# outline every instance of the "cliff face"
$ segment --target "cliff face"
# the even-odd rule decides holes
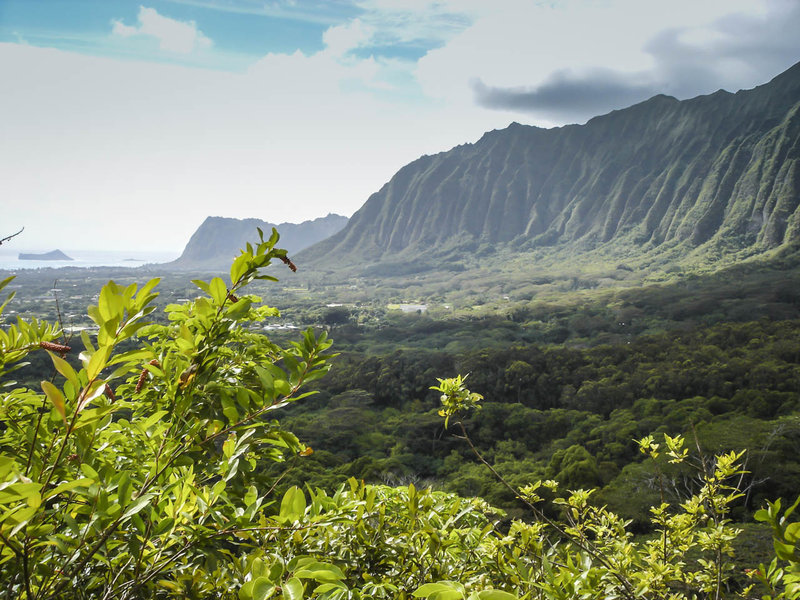
[[[225,268],[246,244],[257,240],[257,227],[261,228],[267,236],[274,226],[281,236],[278,246],[287,250],[290,256],[340,231],[346,225],[348,218],[338,215],[330,214],[325,217],[303,222],[299,224],[287,223],[276,225],[256,219],[238,219],[219,217],[208,217],[191,237],[180,257],[166,266],[178,269],[187,268]]]
[[[358,259],[367,260],[443,255],[448,251],[481,243],[522,249],[545,246],[574,246],[577,251],[637,247],[650,251],[678,247],[744,251],[753,255],[800,239],[800,63],[763,86],[733,94],[723,91],[685,101],[663,96],[592,119],[587,124],[548,129],[513,124],[506,129],[486,133],[480,140],[434,156],[425,156],[401,169],[381,190],[372,195],[341,232],[306,251],[302,259],[322,264]]]

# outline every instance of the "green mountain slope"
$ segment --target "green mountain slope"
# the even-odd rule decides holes
[[[746,257],[800,241],[800,63],[763,86],[733,94],[724,91],[684,101],[661,95],[631,107],[594,118],[585,124],[546,129],[517,124],[485,134],[477,143],[459,146],[441,154],[423,157],[401,169],[381,190],[372,195],[341,232],[302,253],[303,262],[320,265],[429,258],[441,260],[483,247],[521,251],[547,247],[577,253],[596,250],[620,257],[670,254],[677,261],[691,254],[712,262],[733,253]]]

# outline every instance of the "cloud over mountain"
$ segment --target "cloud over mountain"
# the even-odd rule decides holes
[[[476,102],[483,107],[524,112],[534,112],[556,121],[573,121],[585,119],[586,115],[601,114],[622,106],[629,105],[643,100],[655,94],[659,90],[654,85],[638,82],[636,76],[626,76],[607,69],[594,69],[582,76],[577,76],[569,72],[561,71],[555,73],[541,85],[531,89],[490,87],[477,79],[473,84]]]
[[[476,75],[471,85],[475,102],[485,108],[516,111],[557,123],[582,122],[593,116],[643,100],[656,93],[665,93],[684,99],[720,89],[734,90],[754,86],[763,75],[787,68],[800,57],[797,32],[800,27],[800,4],[792,0],[772,0],[761,3],[717,5],[717,11],[710,10],[717,2],[704,3],[697,14],[682,9],[680,0],[672,6],[674,13],[661,20],[646,17],[645,10],[670,11],[669,3],[639,3],[638,8],[623,0],[615,0],[616,12],[607,7],[590,9],[581,5],[581,12],[540,7],[541,22],[532,22],[530,40],[523,44],[513,30],[503,44],[509,47],[501,53],[508,56],[515,39],[518,58],[506,70],[500,65],[495,75],[484,66],[475,66]],[[581,3],[567,2],[573,9]],[[523,84],[527,71],[530,83]],[[623,52],[615,57],[615,48]],[[624,15],[615,25],[613,20]]]

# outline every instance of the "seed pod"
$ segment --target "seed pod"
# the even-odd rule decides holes
[[[113,402],[117,399],[115,394],[113,390],[108,383],[105,386],[104,392],[107,398]]]
[[[38,344],[43,349],[58,353],[63,355],[71,351],[72,348],[69,346],[52,342],[43,341]]]
[[[148,369],[143,369],[138,379],[137,384],[135,388],[135,392],[137,393],[141,391],[147,378],[148,373]]]
[[[284,256],[283,256],[278,257],[294,272],[298,271],[296,266],[288,257]]]

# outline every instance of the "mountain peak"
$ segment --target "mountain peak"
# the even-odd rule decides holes
[[[175,269],[192,268],[223,268],[229,265],[231,261],[248,242],[253,242],[257,236],[256,228],[260,227],[267,235],[274,226],[281,236],[279,245],[292,255],[340,231],[347,224],[348,218],[330,212],[327,216],[298,223],[284,223],[277,225],[254,218],[239,219],[217,216],[208,216],[191,237],[180,257],[167,265]]]

